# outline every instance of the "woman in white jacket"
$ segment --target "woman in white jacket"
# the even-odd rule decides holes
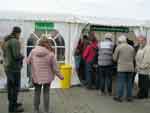
[[[149,98],[148,97],[149,83],[150,67],[150,44],[146,43],[147,41],[146,42],[146,37],[142,36],[139,36],[138,39],[139,45],[140,43],[138,51],[136,55],[136,66],[137,72],[139,75],[139,83],[138,81],[139,90],[138,95],[137,95],[139,99]]]

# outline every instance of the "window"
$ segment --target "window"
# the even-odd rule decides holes
[[[27,42],[27,55],[28,55],[32,48],[36,46],[37,41],[39,40],[42,35],[46,35],[47,36],[49,40],[52,40],[49,42],[52,42],[53,48],[54,48],[56,57],[58,62],[63,63],[65,62],[65,43],[64,39],[61,34],[60,34],[58,30],[54,29],[53,29],[49,31],[38,30],[34,30],[36,31],[32,33],[31,34]]]

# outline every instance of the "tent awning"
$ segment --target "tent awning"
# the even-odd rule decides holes
[[[132,27],[130,26],[134,27],[141,26],[150,27],[150,24],[146,24],[146,21],[142,20],[125,19],[111,18],[103,18],[88,16],[84,16],[69,14],[58,14],[54,13],[56,14],[38,13],[21,12],[18,12],[0,11],[0,20],[9,20],[26,21],[46,21],[63,22],[80,23],[87,24],[87,23],[95,25],[99,25],[112,26],[125,26]]]

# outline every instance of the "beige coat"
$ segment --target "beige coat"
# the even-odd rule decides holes
[[[140,74],[149,75],[150,73],[150,45],[146,45],[144,48],[138,50],[136,57],[136,68],[138,73]]]
[[[121,43],[123,44],[118,45],[116,49],[115,50],[114,54],[113,55],[113,59],[116,63],[117,61],[117,68],[118,72],[134,72],[134,65],[133,61],[134,63],[135,53],[134,48],[126,43]]]

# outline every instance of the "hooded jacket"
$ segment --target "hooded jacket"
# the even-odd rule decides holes
[[[32,75],[33,83],[40,84],[49,84],[53,81],[55,73],[58,77],[61,76],[59,70],[57,66],[56,60],[53,52],[51,52],[47,49],[43,47],[39,46],[38,46],[34,48],[29,55],[29,57],[27,59],[27,63],[32,65]]]

